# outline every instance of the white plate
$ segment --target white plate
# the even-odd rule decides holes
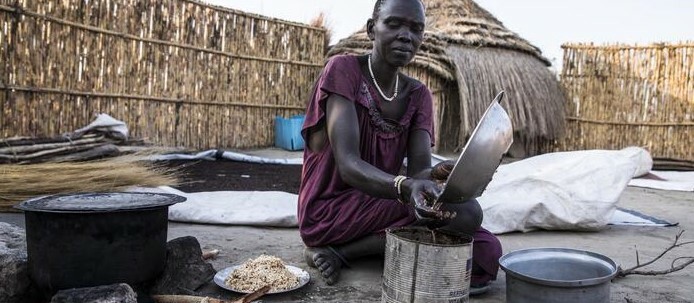
[[[310,276],[308,272],[300,268],[293,266],[289,265],[285,265],[288,271],[298,277],[299,281],[298,285],[294,287],[282,290],[272,290],[268,292],[268,294],[281,293],[292,291],[302,287],[307,284],[310,280]],[[252,293],[247,291],[238,290],[230,286],[225,283],[226,278],[237,268],[241,267],[241,265],[237,265],[228,267],[221,270],[216,273],[213,280],[219,286],[225,289],[236,292],[241,293]]]

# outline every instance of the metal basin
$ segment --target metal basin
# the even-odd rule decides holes
[[[504,95],[503,90],[495,97],[472,133],[448,178],[438,201],[445,203],[461,203],[480,196],[490,182],[503,157],[513,142],[513,129],[510,117],[500,104]]]
[[[607,257],[593,252],[563,248],[536,248],[515,251],[500,257],[500,266],[506,273],[507,288],[506,293],[506,299],[508,303],[521,302],[559,302],[563,303],[586,302],[610,302],[610,280],[616,275],[618,266],[614,261]]]

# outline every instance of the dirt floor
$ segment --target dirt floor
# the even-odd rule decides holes
[[[369,259],[354,263],[352,268],[344,270],[341,281],[336,286],[328,286],[321,280],[317,271],[308,267],[303,261],[303,245],[296,228],[267,228],[176,223],[169,222],[169,239],[185,236],[195,236],[204,250],[219,249],[221,254],[211,262],[217,271],[265,253],[280,257],[288,263],[305,269],[311,274],[311,280],[305,287],[291,292],[262,297],[261,302],[380,302],[383,260]],[[499,235],[505,253],[524,248],[541,247],[563,247],[587,250],[608,256],[625,268],[635,265],[637,250],[642,263],[656,256],[666,248],[680,229],[688,230],[683,237],[685,241],[694,240],[694,193],[656,190],[630,187],[622,194],[618,206],[632,209],[673,222],[679,222],[679,227],[654,227],[608,226],[600,232],[565,232],[543,231]],[[226,161],[174,161],[166,164],[183,168],[186,183],[177,188],[187,192],[225,190],[278,190],[297,193],[301,168],[297,165],[282,165],[254,164]],[[613,281],[610,285],[612,302],[694,302],[694,266],[682,271],[664,276],[631,276]],[[471,298],[472,302],[506,302],[506,283],[504,271],[500,271],[497,281],[493,283],[491,291],[484,295]],[[211,282],[194,293],[225,299],[237,298],[241,294],[225,291]],[[694,246],[675,249],[661,262],[654,264],[654,268],[666,268],[676,256],[694,256]],[[0,220],[23,226],[22,214],[0,214]],[[300,156],[299,152],[281,156]]]

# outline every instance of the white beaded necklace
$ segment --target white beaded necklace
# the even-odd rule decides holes
[[[368,55],[368,66],[370,74],[371,77],[378,91],[383,98],[383,99],[387,101],[391,101],[395,99],[397,97],[398,93],[399,78],[399,74],[396,74],[396,79],[394,93],[392,97],[386,97],[386,96],[379,85],[376,79],[375,78],[372,68],[371,61],[371,55]]]

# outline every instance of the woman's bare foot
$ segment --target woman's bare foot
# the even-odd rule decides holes
[[[336,252],[328,247],[305,247],[304,254],[306,263],[310,266],[316,268],[320,271],[323,278],[328,285],[333,285],[338,281],[341,269],[345,265],[340,256],[338,256]]]

